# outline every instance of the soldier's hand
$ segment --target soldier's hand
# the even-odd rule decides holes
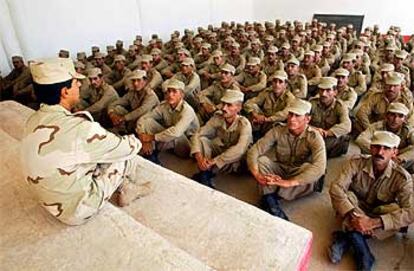
[[[277,175],[266,175],[267,181],[267,185],[276,185],[285,188],[293,187],[298,185],[300,183],[296,180],[287,180]]]
[[[151,142],[155,139],[154,135],[150,134],[146,134],[142,133],[138,135],[138,139],[139,138],[141,142],[146,143],[153,143]]]
[[[142,153],[145,155],[151,155],[153,150],[153,147],[152,142],[146,142],[142,143]]]
[[[260,114],[254,113],[253,118],[253,123],[262,124],[264,123],[266,118],[265,116]]]
[[[364,214],[356,214],[356,213],[351,216],[351,223],[352,225],[356,230],[361,232],[365,234],[370,232],[377,228],[381,227],[382,223],[380,218],[372,218]]]
[[[207,103],[203,103],[202,105],[204,110],[208,113],[211,113],[215,111],[215,109],[213,105]]]
[[[260,185],[267,185],[267,180],[265,176],[265,175],[262,174],[257,171],[252,171],[251,170],[252,174],[257,181]]]

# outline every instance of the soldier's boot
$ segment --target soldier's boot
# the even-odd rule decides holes
[[[348,234],[349,239],[352,249],[353,247],[354,253],[354,258],[356,262],[357,266],[357,270],[361,270],[366,271],[373,270],[373,266],[375,262],[375,259],[371,252],[369,247],[366,241],[366,238],[359,232],[353,231],[349,231]]]
[[[162,165],[158,157],[158,151],[155,151],[155,150],[149,155],[144,155],[143,157],[148,160],[158,165]]]
[[[313,192],[317,192],[321,193],[323,189],[324,186],[325,176],[324,174],[323,176],[321,176],[315,184],[313,190],[315,191]]]
[[[335,231],[337,232],[333,232],[333,241],[331,245],[328,250],[328,254],[330,261],[334,264],[336,264],[340,262],[344,254],[348,251],[350,247],[350,243],[346,232],[340,231]]]
[[[273,193],[271,194],[269,194],[263,195],[263,203],[266,205],[267,209],[266,211],[270,213],[271,215],[276,216],[285,220],[289,221],[289,219],[285,212],[283,211],[281,207],[277,196]]]
[[[253,142],[257,142],[262,136],[262,134],[260,130],[256,130],[258,131],[253,131],[252,134],[253,138]]]
[[[212,171],[210,170],[206,170],[208,171],[200,171],[200,172],[193,175],[192,178],[194,180],[202,184],[214,189],[215,187],[213,183],[213,179],[214,175]]]

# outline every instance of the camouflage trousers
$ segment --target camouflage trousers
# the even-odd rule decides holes
[[[141,158],[138,156],[132,159],[120,162],[104,164],[98,164],[91,176],[93,180],[90,186],[90,190],[85,195],[75,206],[67,206],[62,203],[62,209],[69,208],[67,212],[63,211],[62,216],[57,218],[68,225],[79,225],[84,223],[97,214],[105,205],[117,189],[123,186],[133,186],[146,185],[138,178],[139,166],[139,162]]]
[[[277,175],[285,179],[292,178],[306,171],[309,166],[309,163],[303,163],[300,167],[295,167],[289,166],[272,160],[267,156],[261,156],[258,161],[259,165],[259,172],[262,174],[270,174]],[[260,186],[259,189],[262,195],[268,194],[275,193],[281,198],[287,200],[292,200],[311,194],[314,190],[315,183],[319,180],[317,178],[315,181],[310,183],[288,188],[284,188],[276,186]]]

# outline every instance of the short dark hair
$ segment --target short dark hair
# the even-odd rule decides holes
[[[53,84],[40,84],[33,82],[34,91],[38,101],[41,103],[46,103],[44,104],[52,105],[59,104],[60,100],[61,93],[61,89],[65,88],[70,88],[72,84],[72,79],[70,79],[70,80]]]

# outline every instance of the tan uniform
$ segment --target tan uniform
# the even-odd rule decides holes
[[[350,73],[348,84],[350,87],[354,88],[354,89],[358,96],[359,96],[366,92],[367,88],[366,80],[364,75],[362,72],[358,71],[354,71]]]
[[[114,135],[101,127],[97,122],[93,122],[89,112],[80,112],[72,114],[60,105],[51,106],[42,104],[39,110],[32,115],[26,123],[25,136],[22,142],[22,161],[24,165],[26,179],[30,189],[36,196],[42,207],[62,222],[73,225],[82,224],[99,211],[121,183],[130,180],[134,181],[137,168],[137,154],[141,147],[140,141],[132,135],[122,137]]]
[[[253,127],[254,130],[260,130],[263,134],[269,130],[275,122],[282,122],[286,121],[289,112],[288,112],[287,108],[296,98],[290,91],[286,90],[277,98],[272,88],[268,88],[263,91],[256,97],[252,98],[245,102],[243,109],[248,113],[253,113],[263,114],[271,121],[260,126],[254,124]]]
[[[125,67],[121,72],[117,71],[118,70],[113,70],[111,73],[104,77],[106,82],[111,85],[112,85],[115,90],[119,91],[124,88],[125,84],[127,78],[131,72],[128,68]]]
[[[241,85],[248,88],[251,91],[244,94],[246,95],[245,99],[246,99],[257,96],[259,92],[265,89],[266,87],[267,82],[267,78],[266,74],[262,71],[261,71],[255,76],[251,75],[251,74],[244,71],[234,78]]]
[[[305,51],[304,48],[300,47],[296,50],[291,49],[291,54],[297,59],[300,61],[302,61],[303,60]]]
[[[301,185],[290,188],[284,188],[273,186],[262,186],[263,193],[267,194],[275,192],[282,198],[288,200],[292,200],[304,196],[313,192],[315,182],[317,182],[320,177],[325,174],[326,166],[326,155],[324,142],[322,136],[310,126],[306,127],[305,131],[300,135],[296,137],[290,133],[287,126],[282,124],[279,124],[272,129],[251,148],[247,154],[247,162],[250,170],[257,170],[263,174],[275,174],[287,179],[292,178],[299,181]]]
[[[213,108],[215,112],[219,108],[220,110],[221,99],[228,88],[229,89],[236,90],[240,90],[237,82],[233,81],[228,85],[224,87],[220,81],[215,81],[212,85],[207,88],[202,90],[197,96],[197,98],[200,104],[207,104]],[[198,112],[197,112],[202,120],[207,121],[213,115],[205,111],[201,105]]]
[[[158,105],[159,101],[157,96],[151,88],[147,84],[147,87],[140,91],[131,90],[127,92],[124,96],[120,98],[115,101],[109,106],[108,113],[115,112],[116,114],[124,116],[126,123],[126,127],[125,127],[128,132],[134,132],[136,125],[137,120],[145,114],[150,111]]]
[[[229,172],[237,171],[241,161],[252,141],[252,129],[248,120],[242,116],[238,116],[232,124],[229,127],[222,115],[222,112],[217,112],[211,119],[194,134],[191,140],[191,154],[201,153],[203,156],[214,160],[215,164],[220,171]]]
[[[288,88],[295,97],[303,99],[306,99],[308,92],[308,88],[306,76],[300,73],[299,73],[293,77],[289,78],[288,79]]]
[[[338,156],[342,154],[346,153],[349,145],[349,141],[350,137],[348,135],[351,131],[351,122],[348,111],[347,107],[339,100],[335,99],[331,105],[327,108],[321,104],[319,98],[314,98],[310,100],[312,105],[311,114],[311,118],[310,125],[332,132],[334,136],[324,138],[327,154],[329,158]]]
[[[255,57],[259,58],[262,62],[264,58],[264,54],[263,50],[260,49],[259,51],[255,52],[250,49],[248,49],[244,54],[246,60],[249,60],[250,57]]]
[[[367,128],[372,123],[384,119],[388,107],[390,103],[382,92],[377,92],[379,93],[374,93],[367,98],[361,105],[359,109],[356,114],[356,119],[358,127],[361,132]],[[412,115],[413,103],[412,99],[407,98],[401,92],[399,97],[395,98],[397,99],[391,102],[399,102],[405,105],[409,109],[409,113],[407,117],[409,123],[413,122],[409,119]]]
[[[109,66],[104,63],[103,65],[99,67],[97,65],[96,67],[101,69],[103,77],[104,76],[105,76],[109,75],[112,71],[112,70]],[[86,70],[88,70],[87,68]]]
[[[200,70],[199,70],[198,74],[200,74],[201,76],[201,87],[202,89],[206,88],[212,84],[212,82],[220,77],[221,65],[217,65],[213,62],[211,62]],[[206,72],[210,75],[210,79],[206,79],[201,75],[205,72]]]
[[[266,74],[268,78],[274,73],[279,70],[284,70],[284,65],[282,61],[281,60],[277,60],[273,63],[271,64],[266,59],[263,63],[262,67],[262,71]]]
[[[4,87],[7,88],[11,87],[13,97],[16,98],[17,96],[24,95],[30,95],[33,90],[31,86],[32,82],[32,78],[30,70],[27,66],[25,66],[20,70],[13,69],[7,76],[3,78]]]
[[[105,116],[108,106],[117,99],[119,98],[118,94],[112,86],[104,82],[100,85],[102,86],[97,89],[90,85],[90,88],[80,94],[80,103],[75,107],[79,110],[83,110],[87,111],[91,113],[95,120],[101,122]]]
[[[312,64],[307,67],[304,66],[300,66],[299,71],[301,73],[305,75],[309,86],[314,86],[318,84],[321,77],[322,77],[322,73],[320,68],[315,64]]]
[[[414,221],[413,182],[410,175],[402,168],[391,160],[381,177],[375,178],[371,157],[362,155],[349,160],[342,168],[340,175],[333,182],[330,189],[330,193],[332,204],[335,210],[343,219],[343,224],[348,230],[352,230],[346,214],[351,211],[361,214],[365,214],[371,217],[376,217],[381,218],[383,225],[383,229],[376,229],[373,235],[381,239],[391,235],[401,228],[410,224]],[[381,212],[381,207],[384,207],[394,205],[393,211],[389,212]]]
[[[161,59],[160,62],[156,63],[154,61],[153,68],[154,68],[159,72],[161,73],[162,71],[163,70],[168,67],[168,63],[165,59]]]
[[[226,58],[226,62],[236,68],[236,70],[235,74],[237,75],[241,73],[245,68],[246,63],[246,59],[244,55],[240,54],[240,55],[234,57],[230,55],[227,55]]]
[[[137,121],[137,133],[152,134],[154,135],[158,150],[164,150],[173,148],[177,155],[183,157],[188,157],[190,150],[190,143],[189,138],[199,129],[199,122],[192,107],[187,102],[183,101],[180,102],[174,110],[169,104],[164,101]]]
[[[405,84],[409,89],[411,86],[411,79],[410,70],[407,66],[403,65],[399,68],[396,68],[395,71],[400,73],[404,74]]]
[[[163,79],[161,75],[155,68],[151,68],[147,73],[148,86],[149,88],[155,90],[162,86],[163,80]]]
[[[347,85],[342,89],[338,87],[337,89],[338,93],[336,97],[344,103],[347,107],[350,112],[354,107],[356,103],[358,97],[356,92],[355,92],[353,88]]]
[[[201,87],[201,84],[199,75],[195,72],[193,72],[190,76],[186,76],[180,72],[178,72],[171,78],[176,79],[182,81],[185,85],[184,94],[185,92],[185,99],[194,109],[198,108],[198,102],[196,98],[196,97],[200,91]]]

